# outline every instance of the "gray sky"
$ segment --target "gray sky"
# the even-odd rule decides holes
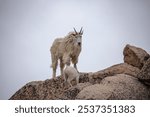
[[[84,30],[83,39],[83,44],[82,51],[79,57],[78,69],[82,72],[94,72],[109,67],[109,66],[123,62],[123,54],[122,52],[125,45],[129,44],[141,47],[150,53],[150,47],[149,49],[150,41],[150,0],[0,0],[0,99],[7,99],[25,84],[31,81],[50,79],[52,74],[50,66],[51,62],[49,49],[51,45],[55,38],[65,36],[68,32],[72,31],[74,26],[78,31],[83,26]]]

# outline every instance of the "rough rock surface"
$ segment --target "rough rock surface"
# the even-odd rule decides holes
[[[141,81],[148,85],[150,85],[150,57],[146,62],[141,70],[137,75],[137,76],[139,79]]]
[[[29,83],[24,86],[13,95],[10,99],[17,99],[28,100],[43,99],[47,100],[45,99],[59,99],[59,95],[56,94],[60,93],[60,95],[62,91],[63,93],[64,87],[63,89],[62,82],[63,82],[61,78],[60,78],[57,80],[49,79],[44,81],[40,81],[38,82],[34,81]]]
[[[67,99],[71,100],[76,99],[76,97],[80,91],[84,89],[84,88],[89,86],[93,84],[87,83],[79,83],[79,84],[75,86],[70,88],[65,91],[64,92],[62,96],[63,97],[61,98],[66,100]]]
[[[138,79],[128,75],[123,74],[119,74],[119,75],[107,77],[102,80],[100,84],[96,84],[85,88],[78,94],[76,99],[90,99],[97,100],[95,99],[103,100],[101,99],[110,100],[135,100],[133,99],[139,100],[144,99],[148,99],[150,98],[150,94],[146,94],[149,93],[149,88],[144,86],[145,85],[138,81]]]
[[[136,67],[140,68],[141,69],[148,58],[150,57],[148,53],[144,50],[140,48],[133,46],[132,46],[128,44],[129,45],[125,45],[127,46],[125,47],[123,52],[124,56],[124,62]]]
[[[74,84],[74,86],[70,88],[71,87],[64,86],[64,81],[59,77],[57,77],[57,80],[49,79],[48,79],[44,81],[34,81],[29,83],[24,86],[13,95],[10,99],[19,100],[17,99],[26,100],[45,100],[52,99],[50,100],[69,99],[75,99],[75,96],[79,93],[80,89],[81,91],[84,87],[92,85],[88,82],[87,82],[83,76],[87,76],[87,74],[81,73],[80,79],[79,82],[81,82],[85,81],[85,83],[80,83],[77,85]]]
[[[96,83],[100,83],[102,79],[108,76],[113,76],[117,74],[127,74],[131,76],[136,77],[137,75],[138,72],[139,74],[140,69],[136,67],[134,67],[126,63],[123,63],[119,64],[112,66],[108,68],[94,73],[90,73],[89,76],[89,82],[90,82],[94,84]]]
[[[69,87],[65,85],[64,81],[58,75],[57,80],[49,79],[48,79],[44,81],[34,81],[27,84],[17,91],[10,99],[13,100],[50,100],[65,100],[84,99],[117,99],[121,100],[122,99],[150,99],[150,86],[148,85],[150,80],[150,61],[149,54],[144,50],[140,48],[128,45],[124,48],[124,61],[125,63],[114,65],[106,69],[102,70],[92,73],[93,72],[87,73],[80,73],[79,84],[75,85],[77,84],[73,81],[73,83],[72,81],[73,87]]]

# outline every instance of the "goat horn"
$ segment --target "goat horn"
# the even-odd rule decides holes
[[[82,34],[83,33],[82,29],[84,28],[82,26],[79,33]]]
[[[76,34],[77,34],[77,32],[75,28],[73,28]]]

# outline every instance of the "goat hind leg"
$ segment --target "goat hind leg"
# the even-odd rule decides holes
[[[55,61],[52,66],[53,70],[53,78],[56,79],[56,71],[58,62],[56,61]]]
[[[79,82],[79,77],[80,76],[76,77],[76,84],[80,83]]]

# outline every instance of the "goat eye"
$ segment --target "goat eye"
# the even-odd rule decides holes
[[[76,36],[76,34],[71,34],[74,36]]]

